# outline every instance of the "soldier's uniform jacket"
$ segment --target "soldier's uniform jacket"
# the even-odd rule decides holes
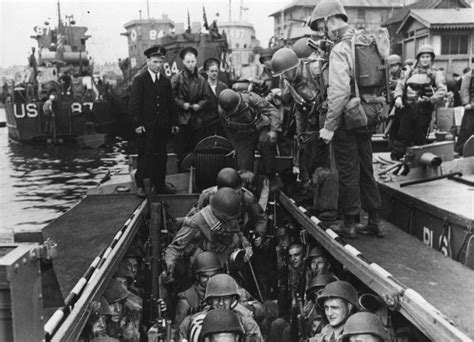
[[[310,338],[309,342],[340,342],[343,333],[343,329],[336,334],[336,333],[333,327],[329,324],[328,324],[322,329],[321,333],[318,334],[311,338]]]
[[[394,97],[401,97],[405,100],[403,101],[416,102],[419,97],[425,96],[429,97],[432,104],[440,103],[444,98],[447,92],[446,80],[444,74],[433,68],[428,68],[416,67],[405,74],[398,82],[394,93]]]
[[[239,303],[233,308],[231,309],[239,318],[245,333],[245,342],[263,342],[263,338],[260,329],[258,325],[252,316],[252,312]],[[187,316],[182,322],[179,327],[179,341],[185,339],[189,341],[196,341],[200,333],[200,329],[202,325],[202,321],[207,313],[211,309],[208,307],[201,311],[191,316]]]
[[[177,326],[183,321],[186,316],[194,314],[200,310],[205,294],[205,288],[204,288],[198,284],[194,284],[189,288],[183,292],[178,293],[178,302],[176,308],[175,319],[174,321]]]
[[[341,125],[344,108],[352,96],[353,72],[351,48],[345,41],[350,41],[354,34],[354,30],[347,27],[341,28],[341,37],[335,44],[330,52],[329,75],[330,83],[327,90],[327,94],[328,110],[324,126],[328,131],[336,131]]]
[[[274,131],[281,131],[281,120],[279,112],[275,107],[256,94],[251,92],[247,92],[245,93],[240,93],[241,98],[241,102],[236,112],[230,115],[229,115],[223,111],[220,113],[223,125],[226,132],[229,137],[233,136],[253,134],[263,128],[267,127]]]
[[[265,67],[260,75],[258,75],[257,80],[261,82],[263,84],[258,88],[261,88],[260,91],[256,91],[260,96],[264,96],[268,95],[271,91],[271,89],[278,88],[279,88],[279,82],[278,78],[273,76],[271,70],[266,69]]]
[[[201,125],[202,114],[207,105],[208,100],[207,81],[198,73],[196,67],[193,73],[189,72],[186,68],[179,73],[174,81],[174,92],[176,105],[179,113],[179,124],[184,125],[190,125],[194,128],[199,128]],[[202,108],[196,113],[191,107],[187,110],[184,110],[184,103],[197,104]]]
[[[463,76],[461,86],[460,93],[462,104],[465,105],[469,104],[474,105],[474,76],[473,78],[474,71],[471,71]]]
[[[243,209],[241,213],[240,225],[241,227],[245,226],[249,223],[253,225],[256,233],[260,236],[265,236],[267,225],[267,216],[258,203],[254,195],[247,188],[242,188],[242,192],[241,201]],[[206,206],[210,204],[211,197],[218,191],[217,186],[213,186],[202,191],[197,203],[186,216],[191,216]]]
[[[289,92],[292,98],[297,105],[296,120],[296,131],[298,135],[309,130],[319,130],[319,117],[325,96],[324,86],[322,82],[322,77],[319,66],[320,62],[316,59],[308,59],[300,60],[300,63],[298,67],[295,81],[291,84],[285,80],[285,88],[282,92]]]
[[[394,74],[390,74],[390,77],[389,86],[393,99],[394,97],[395,91],[398,84],[401,79],[403,79],[404,75],[404,71],[400,70],[398,72]]]
[[[204,251],[211,251],[217,254],[222,265],[227,261],[229,256],[235,249],[239,247],[240,241],[238,226],[234,233],[225,231],[220,222],[212,212],[210,206],[206,206],[201,210],[191,217],[186,217],[183,225],[166,249],[164,257],[167,265],[175,265],[177,260],[184,255],[194,256]],[[244,247],[250,246],[247,240],[243,238]]]

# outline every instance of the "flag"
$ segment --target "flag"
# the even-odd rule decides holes
[[[191,33],[191,24],[189,10],[187,12],[187,19],[188,27],[186,31],[186,32]]]
[[[203,5],[203,18],[204,28],[207,30],[209,30],[209,25],[207,19],[206,10],[205,12],[205,8]]]

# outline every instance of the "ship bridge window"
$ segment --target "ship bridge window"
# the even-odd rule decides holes
[[[247,44],[243,44],[245,45],[242,47],[247,48]]]
[[[238,44],[237,42],[235,45],[236,48],[239,48],[240,46],[239,42]]]

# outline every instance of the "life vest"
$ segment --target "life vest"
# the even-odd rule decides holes
[[[253,101],[256,97],[251,93],[241,93],[241,103],[238,110],[230,116],[226,112],[222,116],[225,126],[226,126],[235,133],[240,134],[246,134],[253,133],[257,131],[261,128],[265,126],[269,126],[270,122],[268,118],[261,115],[257,110]]]
[[[240,230],[238,226],[230,231],[224,228],[222,224],[215,216],[212,212],[210,206],[206,206],[190,219],[189,225],[195,229],[199,229],[203,237],[199,242],[198,246],[195,246],[195,253],[198,248],[202,251],[212,251],[218,255],[222,264],[226,262],[229,254],[238,246],[239,240],[237,233]]]
[[[431,97],[434,93],[435,80],[435,76],[432,70],[428,69],[427,71],[420,69],[413,69],[410,73],[406,81],[405,89],[406,99],[409,101],[415,101],[419,98],[424,96]]]

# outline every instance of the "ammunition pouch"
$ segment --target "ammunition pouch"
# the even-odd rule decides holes
[[[346,105],[344,109],[344,115],[343,117],[346,130],[354,130],[366,127],[370,130],[374,130],[377,125],[382,122],[385,100],[383,97],[369,97],[367,98],[353,97]]]

